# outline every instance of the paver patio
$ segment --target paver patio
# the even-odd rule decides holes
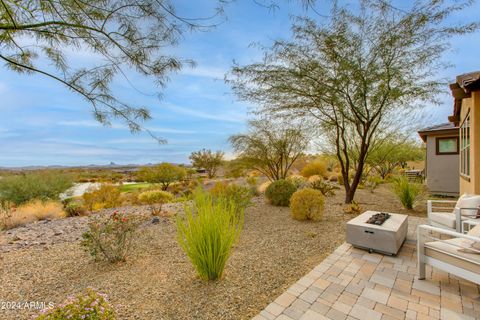
[[[264,309],[254,320],[322,320],[326,319],[341,320],[348,319],[371,320],[408,319],[443,319],[447,320],[464,319],[480,319],[480,287],[472,283],[427,266],[427,280],[417,280],[415,231],[418,224],[425,221],[419,218],[410,217],[407,239],[397,256],[386,256],[357,249],[346,243],[337,248],[333,253]]]

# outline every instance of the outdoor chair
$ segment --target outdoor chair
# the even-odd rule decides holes
[[[451,274],[475,283],[480,285],[480,225],[472,229],[468,234],[464,234],[453,231],[426,225],[419,225],[417,231],[418,279],[423,280],[426,276],[426,264],[439,269]],[[446,240],[441,238],[450,237]]]
[[[470,195],[464,194],[457,201],[449,200],[428,200],[427,202],[428,224],[432,226],[454,231],[459,232],[463,232],[462,221],[477,219],[480,221],[480,195]]]

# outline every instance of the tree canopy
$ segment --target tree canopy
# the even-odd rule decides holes
[[[213,152],[212,150],[201,149],[202,150],[191,153],[190,157],[189,157],[191,161],[193,166],[197,168],[201,168],[205,169],[207,173],[209,178],[213,178],[216,174],[221,165],[222,165],[224,156],[224,152],[220,151]]]
[[[157,184],[161,184],[163,190],[167,190],[170,184],[184,179],[187,173],[185,169],[181,167],[176,166],[169,163],[162,163],[152,167],[141,167],[138,173],[138,178],[143,181],[150,183]]]
[[[314,119],[322,135],[330,135],[341,169],[346,193],[345,202],[350,203],[353,199],[362,175],[367,154],[380,129],[389,130],[388,124],[415,112],[422,102],[436,102],[436,94],[443,89],[446,83],[438,77],[438,71],[446,67],[441,55],[449,48],[449,38],[454,35],[469,33],[478,28],[478,23],[463,22],[449,26],[446,21],[453,13],[460,11],[469,5],[472,1],[457,1],[453,3],[435,0],[417,0],[410,9],[401,10],[394,7],[389,0],[362,0],[358,10],[340,6],[335,1],[328,20],[321,24],[307,18],[298,18],[292,27],[293,39],[288,41],[278,40],[271,48],[266,48],[263,60],[249,65],[233,67],[232,76],[228,79],[237,95],[242,99],[258,104],[257,113],[297,119]],[[353,149],[352,144],[358,148],[358,161],[351,177],[350,171],[351,161],[348,151]]]
[[[232,135],[229,140],[240,159],[246,166],[256,170],[266,175],[270,181],[285,179],[292,166],[308,147],[309,139],[304,131],[298,127],[289,126],[285,124],[262,119],[249,121],[249,132],[242,134]]]

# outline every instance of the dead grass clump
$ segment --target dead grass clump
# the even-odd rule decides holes
[[[35,221],[49,219],[56,219],[65,217],[66,215],[60,202],[50,201],[43,202],[39,200],[35,200],[10,211],[9,216],[4,219],[1,227],[4,229],[9,229],[24,225]]]

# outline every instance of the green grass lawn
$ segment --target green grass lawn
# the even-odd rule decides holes
[[[130,192],[138,190],[147,188],[153,185],[149,183],[136,183],[134,184],[128,184],[120,186],[119,188],[121,192]]]

